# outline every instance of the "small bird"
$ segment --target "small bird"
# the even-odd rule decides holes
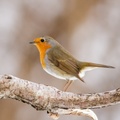
[[[30,44],[34,44],[37,48],[40,54],[40,60],[42,67],[46,72],[55,77],[61,79],[67,80],[67,81],[64,87],[64,91],[66,91],[72,82],[77,79],[81,80],[83,82],[85,81],[81,78],[83,78],[85,74],[85,72],[93,69],[101,67],[106,68],[113,68],[115,67],[101,64],[99,64],[89,62],[85,62],[79,61],[72,56],[66,49],[55,40],[52,37],[46,36],[43,37],[35,38],[33,42],[30,42]]]

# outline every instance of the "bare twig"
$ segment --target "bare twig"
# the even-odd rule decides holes
[[[57,89],[53,87],[35,83],[25,80],[15,77],[11,75],[1,75],[0,78],[0,99],[4,99],[9,98],[15,99],[31,105],[32,106],[37,110],[47,110],[50,115],[55,119],[56,118],[58,118],[58,115],[63,114],[83,115],[88,116],[95,120],[97,120],[97,119],[96,115],[89,109],[105,107],[107,106],[114,105],[120,102],[120,88],[110,91],[102,93],[86,94],[76,94],[68,92],[64,92]],[[82,110],[85,109],[87,110]]]

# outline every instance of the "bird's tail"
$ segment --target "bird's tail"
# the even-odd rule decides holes
[[[97,68],[101,67],[102,68],[115,68],[115,67],[107,65],[99,64],[87,62],[80,62],[80,66],[82,69],[90,67],[88,68]]]
[[[79,64],[80,68],[79,77],[80,80],[85,81],[81,78],[84,77],[86,71],[88,71],[92,70],[96,68],[115,68],[115,67],[107,65],[99,64],[87,62],[80,62]]]

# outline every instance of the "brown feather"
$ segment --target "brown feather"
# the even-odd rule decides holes
[[[82,68],[91,67],[95,68],[95,67],[108,68],[115,68],[115,67],[107,65],[99,64],[88,62],[79,62],[79,66]]]
[[[49,51],[48,52],[47,56],[48,54],[48,59],[57,67],[68,74],[72,76],[74,76],[79,79],[81,80],[78,74],[79,74],[80,69],[79,64],[79,62],[74,58],[70,55],[70,53],[63,49],[65,48],[61,47],[58,46],[54,48]]]
[[[73,76],[74,76],[79,79],[83,82],[85,81],[80,77],[79,73],[82,72],[84,72],[88,70],[88,69],[88,68],[92,68],[90,69],[89,70],[91,70],[98,67],[110,68],[114,68],[113,66],[109,66],[101,64],[92,63],[86,62],[81,62],[77,60],[67,51],[59,44],[59,45],[54,47],[50,50],[47,52],[48,58],[51,62],[53,64],[61,70],[65,72],[66,72],[66,74]]]

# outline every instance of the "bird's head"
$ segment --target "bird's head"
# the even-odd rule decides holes
[[[45,37],[40,37],[33,40],[35,41],[29,43],[32,44],[33,44],[38,48],[39,52],[45,51],[51,48],[52,48],[58,44],[57,41],[56,41],[52,38],[48,36],[43,36]]]

